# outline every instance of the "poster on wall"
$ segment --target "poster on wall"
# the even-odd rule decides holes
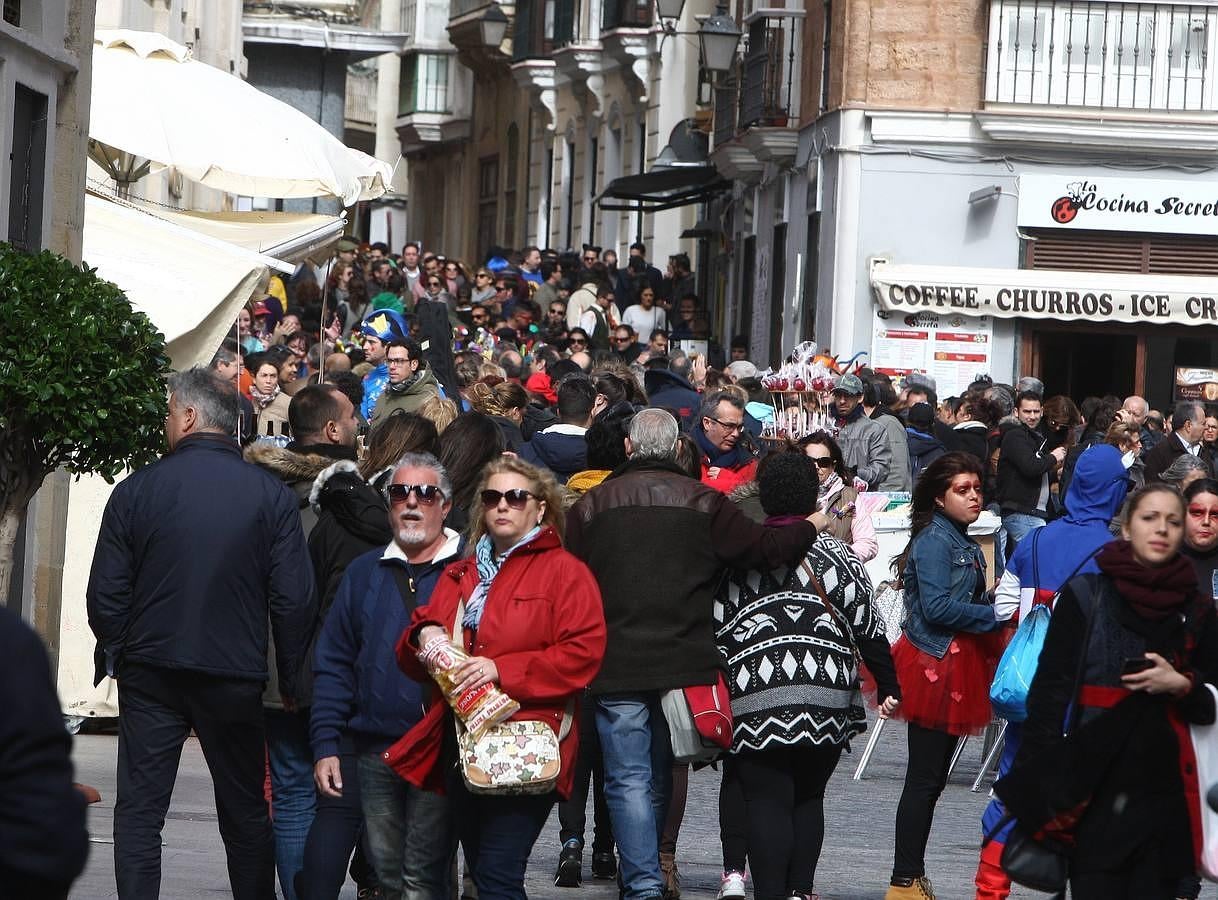
[[[1175,372],[1175,386],[1174,401],[1196,400],[1206,403],[1218,402],[1218,370],[1206,368],[1176,367]]]
[[[988,316],[965,316],[957,314],[909,313],[877,309],[874,314],[870,365],[877,371],[896,378],[914,371],[926,373],[934,378],[940,398],[960,395],[977,376],[991,372],[993,343],[992,319]]]

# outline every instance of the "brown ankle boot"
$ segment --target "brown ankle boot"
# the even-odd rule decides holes
[[[893,877],[883,900],[936,900],[932,885],[928,878],[922,876],[917,878],[909,877]]]
[[[675,853],[660,852],[660,866],[663,882],[663,895],[666,900],[679,900],[681,895],[680,888],[680,876],[675,859]]]

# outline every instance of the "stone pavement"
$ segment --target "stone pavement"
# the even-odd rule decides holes
[[[904,726],[894,722],[887,727],[864,781],[850,780],[864,741],[856,741],[853,755],[845,755],[830,786],[826,801],[827,832],[815,886],[825,900],[879,900],[884,894],[891,865],[893,818],[903,776]],[[164,834],[162,899],[167,900],[229,896],[222,844],[218,834],[210,778],[196,741],[191,739],[186,746]],[[969,791],[980,763],[980,739],[971,740],[939,805],[927,859],[928,871],[941,900],[969,900],[971,896],[979,835],[979,819],[987,794]],[[115,784],[116,736],[83,734],[75,740],[76,779],[99,788],[104,800],[90,809],[91,854],[87,870],[73,889],[72,900],[97,900],[115,896],[111,837]],[[682,896],[691,900],[714,900],[721,866],[717,816],[718,773],[710,769],[691,774],[689,803],[676,854],[682,878]],[[581,889],[555,889],[552,878],[558,854],[557,815],[553,815],[532,856],[527,887],[530,897],[541,900],[617,900],[612,883],[587,881]],[[1016,890],[1012,898],[1027,900],[1041,895]],[[354,899],[354,889],[349,883],[342,900]]]

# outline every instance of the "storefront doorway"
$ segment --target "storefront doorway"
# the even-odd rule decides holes
[[[1044,331],[1037,333],[1039,368],[1037,376],[1044,382],[1047,396],[1063,394],[1079,401],[1090,395],[1102,396],[1108,394],[1124,397],[1135,392],[1138,340],[1136,335],[1106,332],[1096,333],[1093,329]]]

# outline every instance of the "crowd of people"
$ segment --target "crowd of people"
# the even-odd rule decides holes
[[[335,898],[350,875],[364,898],[523,898],[526,867],[555,806],[562,843],[550,851],[557,886],[615,877],[625,900],[677,900],[681,891],[677,850],[690,766],[673,758],[672,694],[717,684],[735,717],[720,771],[721,900],[815,898],[828,784],[844,750],[867,726],[866,708],[907,722],[908,755],[886,900],[934,899],[925,860],[935,810],[960,739],[993,723],[989,686],[1010,633],[1036,602],[1056,605],[1024,723],[1010,723],[996,799],[980,827],[976,897],[997,900],[1011,890],[1001,859],[1012,829],[1071,829],[1073,897],[1195,898],[1199,843],[1189,810],[1197,787],[1180,755],[1182,724],[1213,721],[1218,553],[1217,419],[1201,404],[1181,403],[1166,420],[1139,398],[1049,398],[1036,378],[1005,386],[982,377],[959,396],[939,399],[933,378],[915,372],[899,380],[867,368],[841,374],[824,396],[801,398],[827,416],[825,429],[762,440],[773,405],[743,340],[713,341],[687,260],[676,255],[662,276],[637,244],[623,269],[611,250],[558,255],[527,247],[473,268],[407,244],[400,254],[343,242],[332,261],[244,308],[211,365],[171,377],[166,457],[118,485],[104,515],[87,596],[100,677],[116,676],[121,708],[114,858],[120,898],[157,897],[161,876],[161,834],[183,741],[193,728],[211,769],[234,897]],[[507,723],[557,737],[557,775],[544,793],[488,789],[475,778],[463,705],[499,691],[518,704]],[[891,567],[905,605],[898,635],[886,629],[865,564],[880,552],[870,513],[886,503],[909,502],[911,541]],[[999,518],[992,567],[970,529],[988,508]]]

